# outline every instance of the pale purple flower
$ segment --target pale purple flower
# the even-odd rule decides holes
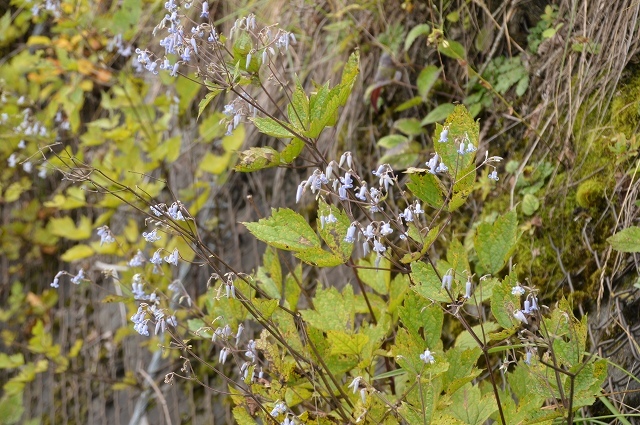
[[[226,347],[223,347],[219,354],[219,362],[220,364],[224,364],[226,361],[230,350]]]
[[[362,186],[360,188],[357,192],[355,196],[358,199],[365,201],[367,200],[366,193],[367,195],[367,187],[366,182],[363,182]]]
[[[174,202],[168,210],[167,212],[172,219],[179,221],[185,221],[184,217],[181,210],[182,208],[182,204],[178,201],[179,202]]]
[[[437,166],[436,172],[444,172],[448,171],[448,167],[442,162],[440,162],[438,168]]]
[[[448,135],[449,131],[448,127],[444,127],[440,134],[439,141],[441,143],[446,143],[448,140]]]
[[[352,167],[352,156],[351,152],[348,151],[343,153],[340,159],[339,165],[341,168],[346,161],[346,163],[348,168],[351,169]]]
[[[352,389],[354,394],[356,393],[363,378],[360,376],[355,377],[352,381],[348,386],[349,389]]]
[[[346,200],[348,199],[346,187],[344,186],[340,186],[338,190],[339,199],[342,200]]]
[[[467,144],[466,153],[472,153],[477,151],[477,148],[470,142]]]
[[[179,265],[178,264],[179,257],[179,253],[177,248],[174,248],[173,252],[168,256],[164,257],[164,261],[175,266]]]
[[[403,213],[399,214],[399,217],[403,218],[405,221],[406,222],[412,222],[413,220],[413,214],[410,207],[406,207]]]
[[[466,283],[465,289],[465,293],[464,297],[468,299],[471,298],[472,284],[472,283],[469,278]]]
[[[285,403],[283,402],[279,402],[277,403],[276,403],[273,409],[270,413],[271,417],[276,417],[287,412],[287,407]]]
[[[162,237],[157,234],[157,229],[154,229],[150,232],[143,232],[142,235],[145,240],[152,243],[157,241],[161,239],[161,238]]]
[[[496,170],[494,170],[489,174],[488,178],[497,182],[499,179],[498,175]]]
[[[518,283],[513,287],[511,292],[513,296],[514,295],[521,296],[525,294],[525,289]]]
[[[344,240],[345,242],[350,243],[354,243],[355,241],[355,236],[356,228],[355,223],[352,223],[348,229],[347,232],[346,236]]]
[[[448,272],[443,276],[442,280],[442,284],[441,289],[445,289],[445,288],[450,291],[452,286],[453,280],[453,275]]]
[[[340,180],[342,184],[346,189],[353,188],[353,180],[351,177],[351,173],[347,172],[344,177],[341,177]]]
[[[526,317],[522,310],[515,310],[513,314],[516,319],[517,319],[524,324],[528,324],[527,318]]]
[[[76,276],[74,276],[71,280],[71,282],[77,285],[79,285],[84,278],[85,278],[84,274],[84,270],[85,269],[81,268]]]
[[[101,237],[100,244],[101,246],[106,243],[106,244],[110,244],[116,241],[112,234],[108,226],[104,225],[106,226],[102,226],[97,229],[97,235]]]
[[[154,266],[154,270],[163,264],[163,260],[160,254],[160,251],[163,249],[158,249],[154,254],[150,260],[149,259],[150,263],[154,264],[155,268]]]
[[[146,260],[145,256],[144,255],[141,250],[138,250],[136,254],[134,256],[129,262],[129,266],[132,267],[141,267]]]
[[[380,229],[380,233],[385,236],[390,234],[393,233],[393,229],[390,226],[390,222],[383,222],[381,227]]]
[[[427,364],[431,364],[435,363],[435,359],[432,353],[429,349],[427,349],[421,354],[420,355],[420,359]]]
[[[50,286],[54,288],[58,288],[59,286],[59,278],[63,276],[66,273],[63,271],[59,271],[55,276]]]

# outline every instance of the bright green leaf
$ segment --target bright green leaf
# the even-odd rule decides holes
[[[430,27],[427,23],[417,25],[410,30],[405,40],[404,45],[404,50],[407,52],[412,45],[419,36],[429,34]]]
[[[404,118],[398,120],[394,123],[393,127],[397,129],[403,133],[410,136],[415,136],[421,134],[423,131],[421,124],[416,118]]]
[[[515,211],[510,211],[497,219],[493,224],[487,223],[481,223],[478,227],[474,242],[479,261],[483,268],[485,273],[489,273],[494,274],[500,271],[505,264],[515,247],[518,235],[517,216]]]
[[[416,96],[406,101],[394,108],[395,112],[401,112],[411,108],[422,104],[423,100],[420,96]]]
[[[377,142],[378,146],[383,148],[390,149],[395,147],[403,143],[408,142],[408,138],[402,135],[396,134],[388,135],[383,137]]]
[[[640,252],[640,227],[636,226],[631,226],[615,234],[607,239],[607,242],[611,245],[613,249],[622,252],[628,252],[632,253],[636,252]]]
[[[466,57],[466,53],[465,49],[463,45],[456,41],[450,40],[444,40],[439,43],[438,47],[438,51],[442,54],[451,58],[455,59],[464,60]]]
[[[243,223],[254,236],[268,245],[277,248],[292,251],[303,251],[312,248],[320,248],[320,242],[316,234],[303,217],[299,214],[289,209],[283,208],[281,209],[272,209],[272,213],[271,217],[259,220],[259,222]]]
[[[522,210],[523,214],[529,216],[533,214],[539,209],[540,203],[537,197],[531,194],[526,194],[523,199],[522,204]]]
[[[316,293],[314,300],[314,310],[305,310],[301,311],[302,316],[308,324],[322,331],[328,331],[332,330],[339,331],[343,331],[354,325],[355,309],[353,290],[351,286],[346,285],[341,295],[336,288],[332,287],[325,289],[319,288]]]
[[[411,279],[414,284],[413,288],[416,293],[427,299],[438,302],[452,302],[446,290],[442,288],[442,282],[431,265],[420,261],[417,261],[411,264]]]
[[[429,173],[425,170],[420,174],[410,169],[406,172],[410,173],[410,180],[407,184],[408,189],[419,199],[435,209],[438,209],[442,207],[444,203],[445,195],[447,191],[438,178],[434,175]]]
[[[213,88],[214,89],[210,88],[210,92],[206,94],[206,95],[199,103],[197,120],[199,118],[204,110],[213,99],[224,90],[221,89]]]
[[[440,105],[427,114],[427,115],[421,122],[422,126],[444,120],[454,111],[455,105],[449,103],[445,103]]]
[[[289,164],[295,160],[300,154],[304,148],[305,144],[303,141],[298,138],[293,138],[285,147],[280,153],[280,158],[282,163]]]
[[[518,324],[518,320],[514,318],[513,314],[515,311],[520,309],[520,300],[519,296],[512,293],[512,289],[517,284],[515,269],[510,276],[505,277],[501,284],[497,285],[493,288],[491,299],[491,311],[497,322],[501,326],[506,329],[510,329]]]
[[[422,99],[426,99],[427,95],[435,83],[438,79],[442,68],[437,67],[434,65],[429,65],[422,69],[422,70],[418,76],[417,81],[418,92],[422,98]],[[422,125],[426,125],[423,122]]]
[[[285,127],[286,123],[281,123],[269,117],[256,117],[250,119],[258,129],[261,132],[267,135],[279,138],[292,138],[296,136]]]

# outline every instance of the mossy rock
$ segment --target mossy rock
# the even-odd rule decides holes
[[[576,194],[576,201],[579,206],[583,208],[588,209],[600,206],[604,198],[605,186],[601,182],[591,179],[581,183],[578,188]]]
[[[640,72],[636,71],[632,78],[625,84],[621,85],[618,90],[617,95],[612,99],[611,106],[611,123],[616,130],[625,134],[628,139],[636,132],[640,122]]]

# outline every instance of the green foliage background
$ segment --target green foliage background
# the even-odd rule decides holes
[[[244,122],[229,136],[222,109],[232,96],[217,87],[200,84],[195,72],[181,78],[134,72],[129,59],[112,46],[116,35],[128,46],[162,52],[152,30],[165,14],[164,1],[59,1],[54,13],[39,1],[14,0],[0,6],[0,204],[1,208],[0,367],[2,423],[91,423],[128,421],[142,397],[154,397],[146,412],[153,421],[170,418],[173,423],[254,423],[257,407],[206,365],[181,359],[187,351],[213,364],[219,353],[209,344],[218,316],[234,329],[245,322],[266,362],[272,366],[269,386],[252,384],[252,391],[270,410],[279,398],[291,406],[309,407],[309,400],[333,400],[317,412],[298,413],[300,423],[336,423],[365,414],[375,423],[478,423],[498,419],[496,399],[485,373],[507,359],[500,394],[507,423],[554,423],[567,418],[567,408],[539,409],[550,398],[561,399],[571,390],[576,417],[607,414],[631,422],[638,380],[600,388],[608,374],[617,377],[613,362],[637,376],[632,360],[638,325],[638,129],[640,123],[638,57],[640,39],[632,18],[640,6],[630,0],[600,8],[602,2],[535,1],[522,9],[507,2],[296,2],[214,2],[210,19],[226,35],[236,19],[253,11],[265,25],[278,22],[299,40],[286,62],[292,97],[274,89],[269,94],[284,111],[279,117],[260,116]],[[410,227],[411,248],[374,273],[374,258],[359,259],[343,239],[351,220],[341,208],[309,196],[295,205],[296,186],[309,175],[314,152],[335,160],[348,149],[364,174],[385,162],[400,170],[410,194],[434,211],[443,211],[428,232]],[[129,320],[137,308],[129,289],[134,273],[125,263],[136,251],[147,246],[142,236],[149,201],[170,203],[179,198],[197,221],[198,241],[182,235],[195,230],[187,224],[167,234],[154,247],[181,251],[181,267],[145,277],[163,292],[178,278],[202,315],[178,310],[186,351],[162,339],[138,337]],[[564,374],[559,377],[542,361],[525,368],[514,337],[520,325],[512,314],[521,301],[510,292],[517,280],[536,289],[545,309],[543,323]],[[477,300],[492,319],[465,327],[438,304],[452,302],[440,283],[447,270],[455,270],[454,295],[463,293],[466,274],[487,275]],[[235,283],[266,323],[255,324],[241,301],[216,298],[210,271],[196,265],[214,258],[252,277]],[[437,143],[445,125],[452,139],[467,135],[480,152],[503,157],[497,185],[470,159],[461,165],[451,145]],[[363,376],[373,389],[405,397],[361,399],[346,387],[354,376]],[[453,186],[419,170],[435,149],[448,167]],[[340,379],[321,391],[295,352]],[[65,280],[58,291],[48,285],[60,269],[75,274],[83,267],[89,280],[78,287]],[[94,230],[107,223],[117,237],[117,244],[100,244]],[[255,60],[237,71],[239,83],[250,87]],[[163,385],[164,375],[181,369],[190,378]],[[320,230],[319,218],[332,212],[339,220]],[[425,364],[419,356],[427,348],[434,352],[435,364]],[[280,341],[260,328],[267,323],[279,332]],[[235,45],[233,59],[246,59],[247,52]],[[394,200],[393,207],[400,212],[407,202]],[[483,334],[480,347],[472,335]],[[227,364],[224,374],[238,373]]]

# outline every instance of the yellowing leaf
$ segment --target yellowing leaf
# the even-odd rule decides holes
[[[230,154],[226,153],[222,155],[215,155],[209,152],[207,152],[201,162],[200,161],[199,169],[203,171],[208,173],[217,175],[221,174],[227,170],[231,156]]]
[[[37,46],[35,45],[47,46],[51,44],[51,40],[49,37],[43,36],[30,36],[27,42],[28,47],[29,46]]]
[[[80,218],[80,222],[77,227],[69,215],[61,218],[50,218],[47,228],[52,234],[61,237],[71,240],[84,240],[91,237],[92,229],[92,225],[91,221],[88,217],[82,216]]]
[[[91,75],[94,69],[94,66],[92,62],[86,59],[78,59],[77,63],[78,71],[80,74],[87,75]]]
[[[95,253],[93,249],[89,246],[84,244],[80,244],[73,247],[69,249],[63,254],[62,253],[61,259],[66,262],[70,262],[86,258],[91,256]]]

